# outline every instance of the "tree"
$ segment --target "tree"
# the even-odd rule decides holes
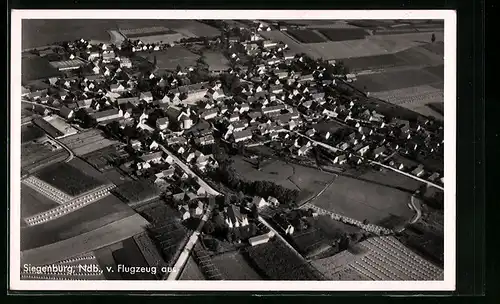
[[[213,222],[211,221],[207,221],[203,227],[203,232],[206,234],[212,234],[215,230],[215,226]]]
[[[436,39],[436,37],[434,33],[433,33],[431,37],[431,42],[434,43]]]

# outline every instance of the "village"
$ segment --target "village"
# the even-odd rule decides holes
[[[383,171],[401,175],[422,185],[415,194],[444,189],[443,168],[428,159],[444,153],[443,122],[374,100],[353,86],[357,79],[341,61],[312,59],[304,53],[293,53],[285,42],[266,39],[259,32],[274,30],[287,31],[286,26],[256,21],[249,26],[225,23],[221,36],[190,38],[168,43],[129,38],[118,44],[93,43],[84,39],[60,43],[57,47],[32,51],[29,60],[49,60],[57,75],[24,84],[21,99],[34,113],[23,118],[23,124],[31,123],[44,131],[53,151],[68,145],[72,138],[82,136],[81,146],[97,146],[83,153],[85,160],[101,172],[113,168],[128,179],[109,191],[135,210],[146,210],[151,205],[166,204],[196,237],[191,247],[179,245],[170,265],[185,265],[191,249],[197,254],[198,265],[202,251],[224,252],[247,246],[254,247],[269,242],[278,242],[303,260],[344,251],[348,247],[369,239],[371,235],[390,237],[399,227],[386,227],[368,220],[322,209],[309,204],[313,197],[302,198],[302,191],[286,187],[272,180],[248,180],[234,162],[246,161],[258,172],[267,162],[277,159],[292,165],[310,168],[325,173],[360,175],[367,171]],[[301,245],[300,236],[314,226],[313,220],[326,214],[342,224],[337,237],[326,246],[315,241],[308,245]],[[190,64],[167,68],[161,66],[162,52],[175,50],[181,47],[202,55]],[[222,53],[227,59],[227,68],[214,67],[205,55],[206,51]],[[308,279],[325,279],[325,274],[320,274],[303,261],[298,277]],[[92,142],[83,135],[97,130],[101,139]],[[198,234],[202,235],[204,250],[199,248]],[[109,142],[102,153],[96,155],[105,141]],[[159,221],[153,229],[165,229]],[[256,248],[250,255],[263,255]],[[208,278],[218,278],[219,274],[209,273]],[[172,231],[167,230],[159,235],[168,235]]]

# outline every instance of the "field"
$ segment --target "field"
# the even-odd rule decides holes
[[[35,174],[35,176],[54,187],[72,196],[76,196],[83,193],[91,190],[103,184],[102,183],[90,176],[85,174],[76,168],[66,163],[58,163],[42,169]]]
[[[396,90],[411,87],[429,85],[442,82],[442,79],[432,74],[420,69],[421,70],[408,70],[402,71],[381,73],[368,75],[359,75],[356,82],[354,82],[354,86],[364,91],[372,93],[384,91]]]
[[[212,257],[212,261],[214,265],[218,268],[222,275],[225,280],[262,280],[262,278],[248,263],[243,254],[237,251],[233,252],[225,253]]]
[[[326,238],[322,230],[311,227],[304,231],[298,231],[294,232],[294,234],[290,236],[291,242],[290,242],[299,253],[306,258],[310,258],[314,256],[331,248],[330,243],[332,242]]]
[[[156,55],[157,65],[160,70],[175,70],[179,64],[182,68],[194,66],[199,56],[180,46],[175,46],[158,52],[152,53],[146,53],[144,52],[136,54],[146,59],[150,62],[153,62]]]
[[[44,79],[52,77],[60,76],[62,74],[58,70],[51,66],[46,58],[42,58],[37,56],[38,57],[26,58],[22,58],[21,67],[22,72],[21,73],[22,80],[22,84],[26,84],[33,80]]]
[[[53,201],[37,192],[33,189],[28,186],[21,184],[21,198],[20,202],[21,210],[21,217],[24,218],[45,211],[49,210],[60,205]]]
[[[103,174],[107,180],[116,185],[119,186],[122,184],[123,184],[132,180],[130,177],[126,176],[118,171],[118,169],[110,169],[103,173]]]
[[[279,240],[275,239],[267,243],[248,248],[246,253],[251,262],[259,271],[265,275],[267,279],[276,280],[320,280],[321,276],[311,267]]]
[[[422,184],[421,182],[389,170],[385,171],[371,170],[358,176],[357,178],[362,180],[369,181],[376,183],[382,183],[388,186],[400,189],[400,190],[405,191],[413,192],[419,188]],[[395,155],[394,159],[397,157]]]
[[[149,266],[160,267],[167,266],[165,262],[161,256],[161,254],[158,250],[150,237],[146,233],[142,233],[134,236],[134,240],[137,246],[142,253],[143,256]]]
[[[330,182],[333,180],[334,176],[330,174],[322,172],[318,170],[293,164],[288,164],[282,161],[276,160],[262,165],[261,170],[257,170],[249,163],[240,157],[234,157],[234,163],[233,165],[237,173],[245,179],[252,181],[257,180],[262,180],[271,181],[286,188],[293,189],[302,190],[308,193],[309,197],[320,191]]]
[[[409,48],[425,44],[430,41],[430,37],[429,33],[404,34],[392,35],[368,36],[364,39],[351,40],[305,44],[300,43],[283,32],[278,31],[260,32],[265,38],[277,41],[282,41],[288,45],[291,51],[298,53],[305,53],[309,56],[316,59],[320,58],[327,59],[343,59],[357,57],[372,56],[399,52]],[[444,33],[436,33],[436,37],[437,41],[443,41]]]
[[[315,32],[311,30],[289,30],[286,32],[302,43],[314,43],[325,42],[326,40]]]
[[[134,215],[134,211],[125,204],[113,196],[109,196],[75,211],[58,218],[36,226],[22,228],[21,233],[21,250],[26,250],[51,244],[83,234],[99,228],[118,220]],[[38,194],[37,199],[42,195]]]
[[[218,52],[206,52],[202,54],[206,57],[206,62],[209,66],[209,70],[211,71],[215,71],[226,70],[229,68],[229,62],[227,58],[222,54]]]
[[[134,19],[130,20],[116,20],[110,19],[102,20],[96,19],[91,21],[80,19],[72,20],[59,19],[43,20],[31,19],[22,21],[22,49],[45,46],[60,41],[72,41],[83,38],[105,42],[110,42],[109,30],[113,30],[139,28],[158,26],[163,26],[188,36],[215,36],[220,35],[220,31],[205,24],[192,20],[183,20],[179,19],[161,20]]]
[[[354,246],[349,249],[331,257],[314,261],[312,264],[329,279],[334,280],[396,280],[400,281],[405,280],[435,280],[442,279],[442,270],[428,262],[407,248],[393,237],[372,237]]]
[[[201,281],[206,280],[204,276],[199,267],[195,261],[192,256],[190,256],[186,263],[182,272],[180,276],[179,275],[179,280],[197,281]]]
[[[128,238],[122,241],[123,247],[117,250],[113,251],[113,256],[116,263],[131,267],[147,267],[149,266],[146,261],[141,252],[135,243],[133,238]],[[126,272],[122,272],[121,275],[124,280],[154,280],[161,276],[161,274],[157,272],[156,275],[148,272],[143,273],[139,272],[133,274]]]
[[[57,150],[53,151],[48,147],[44,145],[36,143],[28,142],[21,145],[21,166],[22,170],[29,172],[36,170],[38,168],[62,161],[68,157],[68,152],[62,148]]]
[[[325,237],[333,241],[339,238],[340,234],[346,232],[344,233],[352,234],[361,232],[360,228],[340,222],[340,221],[333,220],[330,216],[326,215],[319,215],[319,216],[306,219],[308,222],[317,229],[322,231]]]
[[[103,136],[101,131],[97,130],[91,130],[83,132],[63,138],[60,141],[73,151],[77,156],[84,155],[103,148],[107,147],[111,145],[116,144],[116,141],[109,140]]]
[[[117,196],[132,207],[137,206],[144,202],[146,202],[158,197],[160,194],[160,190],[153,184],[146,180],[142,180],[138,181],[132,181],[126,182],[120,185],[112,191],[117,195]]]
[[[342,176],[338,176],[328,189],[315,199],[311,203],[321,208],[362,221],[366,219],[371,223],[387,222],[387,218],[392,218],[395,216],[404,220],[411,218],[413,213],[407,205],[410,201],[411,194],[385,186]]]
[[[21,126],[21,143],[23,144],[27,142],[33,141],[40,138],[44,136],[46,134],[40,128],[36,126],[31,124],[29,124]]]
[[[148,224],[146,220],[137,214],[113,222],[105,226],[98,228],[87,233],[80,234],[74,237],[55,243],[29,250],[22,251],[21,256],[21,264],[43,265],[53,263],[69,257],[94,250],[124,239],[128,238],[143,231],[143,227]]]
[[[427,66],[441,66],[442,71],[443,57],[430,52],[423,46],[428,44],[423,44],[425,45],[410,48],[399,52],[388,54],[384,54],[371,56],[350,58],[343,60],[345,65],[354,73],[370,70],[382,70],[379,72],[388,72],[383,69],[398,68],[403,68]],[[429,68],[432,70],[439,70],[439,68]]]
[[[322,35],[326,36],[329,40],[330,41],[340,41],[351,40],[364,39],[368,34],[365,30],[361,29],[349,29],[329,28],[320,28],[322,29],[317,29]]]
[[[168,44],[176,43],[180,42],[180,40],[186,37],[186,36],[180,33],[175,33],[171,34],[160,34],[154,35],[140,36],[133,38],[139,40],[145,44],[163,43]]]

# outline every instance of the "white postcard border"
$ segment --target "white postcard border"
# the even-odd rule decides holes
[[[276,10],[90,10],[12,10],[11,19],[11,65],[10,142],[10,289],[19,291],[38,290],[42,291],[69,290],[150,291],[297,291],[448,291],[455,290],[456,263],[456,85],[456,38],[457,31],[456,12],[451,10],[329,10],[322,11]],[[339,20],[360,19],[445,19],[444,40],[445,55],[444,60],[444,103],[445,157],[444,170],[446,178],[445,188],[444,241],[444,281],[358,281],[354,282],[344,281],[32,281],[20,280],[20,186],[20,182],[21,110],[21,19],[277,19],[335,19]]]

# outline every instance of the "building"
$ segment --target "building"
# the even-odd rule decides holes
[[[142,92],[140,95],[139,99],[143,100],[149,103],[153,101],[153,97],[151,92],[147,91],[149,92]]]
[[[226,223],[229,227],[230,228],[235,228],[247,226],[249,223],[246,215],[242,214],[241,213],[237,206],[233,205],[230,205],[227,210],[226,215],[226,220],[225,218]]]
[[[110,87],[110,91],[114,93],[123,92],[127,89],[121,84],[117,83],[118,84],[111,84]]]
[[[276,224],[285,234],[292,235],[294,232],[294,228],[291,224],[286,218],[284,214],[276,214],[277,215],[273,216],[273,219]]]
[[[68,120],[72,118],[74,115],[74,110],[71,109],[66,106],[63,106],[60,108],[59,115],[62,117]]]
[[[139,101],[140,101],[138,97],[125,97],[123,98],[117,98],[116,101],[118,105],[126,104],[129,103],[136,106],[139,105]]]
[[[276,42],[269,40],[265,40],[263,41],[262,42],[262,47],[267,49],[269,48],[273,48],[277,46],[278,45],[277,42]]]
[[[108,109],[110,110],[106,110],[98,112],[91,113],[90,116],[98,122],[119,118],[122,116],[120,110],[118,109]]]
[[[75,70],[80,68],[81,66],[85,65],[85,62],[81,59],[77,58],[75,59],[70,60],[58,61],[50,62],[50,65],[55,68],[61,71]]]
[[[285,105],[281,104],[279,105],[262,108],[261,111],[263,115],[267,115],[278,114],[283,110],[285,109]]]
[[[168,117],[164,117],[162,118],[158,118],[156,121],[156,127],[160,130],[162,131],[167,129],[169,124],[169,120]]]
[[[251,246],[255,246],[261,244],[267,243],[274,235],[275,234],[271,232],[269,233],[268,233],[252,237],[248,239],[249,242]]]
[[[162,151],[157,151],[159,152],[148,153],[150,154],[145,154],[140,157],[141,161],[145,163],[158,163],[161,161],[162,157]]]
[[[110,52],[105,52],[102,54],[102,58],[103,62],[108,63],[116,59],[116,53],[115,55],[114,51],[108,51]]]
[[[120,67],[132,68],[132,60],[131,62],[130,58],[126,57],[121,57],[120,60]]]
[[[214,139],[213,135],[206,135],[208,136],[199,137],[195,139],[195,143],[198,145],[202,145],[201,146],[213,144],[215,143],[215,139]]]
[[[256,206],[257,208],[261,208],[267,206],[269,206],[269,204],[264,198],[257,196],[255,196],[252,201],[252,204]]]
[[[209,120],[217,117],[218,113],[218,109],[216,108],[212,108],[214,109],[209,109],[204,111],[200,114],[200,118],[205,120]]]
[[[252,134],[251,130],[247,129],[245,130],[233,132],[232,137],[233,135],[234,142],[237,142],[235,143],[246,141],[252,139]]]

